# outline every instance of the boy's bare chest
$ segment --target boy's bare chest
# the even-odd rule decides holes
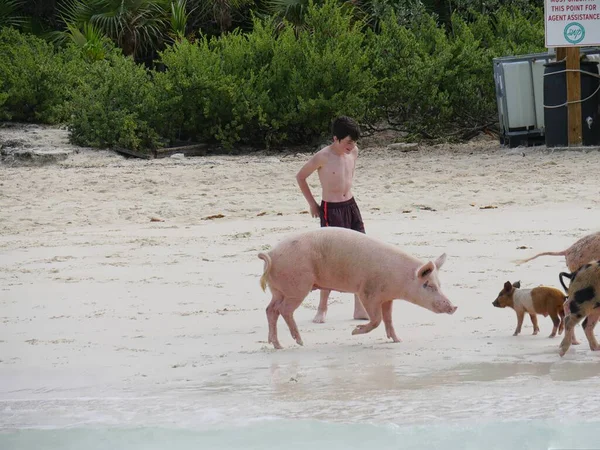
[[[320,176],[332,180],[341,180],[339,181],[351,180],[354,171],[355,163],[354,158],[342,158],[331,161],[321,167],[319,172]]]

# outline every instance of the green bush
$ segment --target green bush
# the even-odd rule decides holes
[[[453,118],[449,96],[443,85],[444,70],[450,57],[446,35],[430,16],[421,17],[416,28],[422,30],[417,33],[413,29],[400,25],[393,14],[381,23],[381,33],[371,36],[370,45],[373,59],[371,69],[379,82],[379,94],[372,108],[379,113],[375,116],[386,120],[412,134],[427,135],[436,133]]]
[[[402,26],[392,14],[381,23],[381,33],[369,35],[373,72],[379,81],[379,95],[374,104],[375,119],[385,118],[415,137],[447,137],[453,135],[460,136],[462,131],[482,126],[496,120],[497,112],[492,61],[493,57],[543,51],[543,15],[540,9],[533,8],[526,14],[511,7],[502,7],[494,14],[471,13],[469,22],[457,14],[452,16],[450,30],[446,31],[445,27],[437,24],[432,16],[420,16],[410,27]]]
[[[334,1],[328,1],[321,7],[310,5],[307,12],[307,29],[296,34],[290,26],[277,33],[274,22],[267,20],[255,20],[253,32],[246,34],[235,32],[210,40],[203,38],[197,44],[180,43],[162,53],[160,61],[166,65],[165,73],[157,73],[155,79],[162,117],[172,118],[168,124],[161,118],[155,125],[168,138],[191,138],[216,140],[227,146],[240,142],[256,145],[270,145],[285,142],[306,143],[326,132],[333,116],[343,113],[361,118],[367,110],[374,96],[375,79],[368,69],[369,61],[360,24],[352,23],[352,16],[338,7]]]
[[[264,83],[261,90],[269,93],[265,111],[271,111],[268,122],[280,138],[300,143],[306,143],[328,132],[331,119],[342,113],[362,120],[376,96],[376,79],[369,66],[370,58],[362,23],[353,21],[352,11],[339,7],[335,1],[328,0],[321,7],[310,3],[306,15],[306,27],[300,31],[294,41],[292,30],[288,28],[277,40],[272,62],[267,72],[257,79],[257,83]]]
[[[129,57],[123,57],[119,50],[114,50],[107,55],[105,59],[88,64],[86,73],[72,99],[72,113],[69,123],[72,142],[80,145],[98,147],[112,147],[116,146],[138,150],[156,148],[162,144],[158,134],[149,126],[149,121],[156,113],[156,104],[150,75],[144,67],[137,64]]]
[[[54,53],[53,47],[44,41],[30,34],[23,34],[12,28],[5,27],[0,30],[0,120],[31,121],[46,123],[57,123],[67,119],[64,115],[64,94],[67,89],[62,65]]]
[[[482,14],[476,15],[474,20],[470,25],[474,37],[480,41],[482,48],[488,50],[489,56],[494,57],[542,52],[546,51],[544,44],[544,17],[543,8],[534,8],[522,10],[512,7],[502,7],[495,14],[491,15]]]
[[[311,1],[305,11],[303,27],[255,18],[252,32],[237,31],[212,38],[201,36],[195,43],[183,39],[159,54],[158,70],[150,70],[123,56],[120,50],[100,38],[56,50],[44,41],[8,28],[0,30],[0,119],[34,121],[50,123],[68,122],[73,143],[87,146],[147,149],[185,140],[218,142],[227,147],[239,144],[262,146],[311,143],[328,133],[331,118],[345,113],[368,125],[387,120],[413,137],[449,138],[497,119],[492,62],[493,57],[544,51],[543,10],[528,0],[511,0],[506,7],[498,0],[482,4],[469,0],[460,1],[459,12],[440,23],[421,8],[381,8],[376,27],[346,4],[340,6],[338,0],[327,0],[316,5]]]
[[[157,113],[153,120],[156,129],[171,141],[185,139],[219,141],[226,145],[231,145],[240,140],[241,124],[246,120],[251,120],[252,115],[240,87],[241,82],[233,75],[224,71],[222,57],[215,49],[216,39],[203,38],[194,44],[184,40],[161,53],[161,62],[167,67],[164,72],[155,73],[154,82],[155,94],[157,101]]]
[[[467,128],[480,126],[490,122],[492,115],[497,116],[492,60],[487,53],[480,45],[480,41],[475,38],[471,30],[461,17],[454,15],[451,20],[453,32],[449,36],[439,63],[443,73],[440,80],[440,84],[447,96],[452,115],[445,125],[445,134],[454,134],[459,130]]]

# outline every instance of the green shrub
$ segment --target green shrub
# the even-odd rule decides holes
[[[282,121],[280,134],[295,142],[305,143],[328,132],[331,120],[337,115],[344,114],[362,120],[376,96],[376,79],[369,67],[370,59],[362,23],[353,21],[352,11],[341,7],[334,1],[328,0],[321,7],[310,3],[306,15],[306,28],[300,31],[295,43],[290,29],[278,39],[269,75],[260,81],[268,80],[269,96],[273,110],[272,121]]]
[[[235,31],[211,39],[201,36],[195,43],[182,39],[159,54],[159,70],[149,70],[122,55],[121,51],[99,37],[90,40],[92,29],[74,34],[76,44],[57,50],[38,38],[7,28],[0,30],[0,119],[34,121],[50,123],[68,122],[73,143],[89,146],[146,149],[186,140],[218,142],[227,147],[242,143],[257,146],[312,143],[327,133],[332,118],[343,113],[367,124],[387,120],[413,137],[447,138],[497,119],[492,63],[493,57],[544,51],[543,10],[532,0],[510,0],[508,7],[496,0],[483,4],[470,0],[457,2],[459,12],[439,23],[421,7],[406,8],[413,0],[379,6],[376,26],[352,10],[347,1],[342,7],[337,0],[326,0],[315,5],[311,0],[303,15],[302,27],[255,17],[252,32]]]
[[[123,57],[120,51],[115,50],[108,54],[106,59],[90,63],[87,68],[87,73],[73,96],[72,105],[73,112],[69,121],[71,141],[80,145],[98,147],[122,147],[139,150],[155,148],[161,145],[160,137],[149,125],[149,121],[156,112],[156,102],[154,97],[150,75],[144,67],[136,64],[131,57]]]
[[[450,30],[436,23],[432,16],[421,16],[410,27],[402,26],[392,14],[381,23],[381,33],[370,35],[369,44],[371,51],[373,73],[379,81],[379,95],[374,104],[375,119],[388,118],[393,124],[414,136],[437,137],[459,136],[461,131],[482,126],[496,120],[497,112],[492,61],[493,57],[543,51],[543,15],[540,9],[532,8],[527,14],[513,8],[501,7],[495,14],[471,13],[471,22],[456,14],[452,16]]]
[[[444,128],[446,132],[456,133],[456,129],[462,129],[480,126],[489,122],[492,115],[497,115],[492,60],[487,52],[480,45],[480,41],[475,38],[469,27],[462,18],[454,14],[452,21],[453,33],[448,35],[448,41],[444,49],[445,56],[440,62],[443,72],[440,82],[447,97],[453,115]]]
[[[32,35],[21,33],[14,29],[6,27],[0,30],[0,120],[31,121],[49,123],[58,123],[66,118],[62,115],[65,89],[65,79],[62,72],[63,67],[56,57],[52,46],[44,41]]]
[[[506,56],[542,52],[546,51],[544,44],[544,21],[543,8],[534,8],[522,10],[512,7],[502,7],[493,15],[480,14],[476,16],[470,26],[475,38],[481,41],[482,48],[487,49],[491,57]]]
[[[253,32],[246,34],[235,32],[210,40],[203,38],[197,44],[180,43],[162,53],[160,61],[166,65],[166,72],[156,74],[156,87],[162,117],[172,118],[168,125],[163,118],[155,126],[171,139],[185,137],[216,140],[228,146],[239,142],[262,146],[286,142],[303,143],[310,142],[328,130],[331,119],[338,114],[352,115],[360,119],[367,111],[374,95],[375,78],[368,69],[369,61],[360,24],[353,23],[351,15],[339,7],[335,1],[328,1],[321,7],[310,5],[307,12],[307,29],[296,34],[290,26],[279,32],[271,20],[255,20]]]
[[[229,146],[241,140],[240,132],[244,121],[252,119],[252,112],[249,112],[248,103],[240,89],[240,81],[234,76],[224,71],[221,54],[214,49],[217,44],[216,39],[201,38],[197,43],[193,44],[185,40],[164,51],[161,55],[161,61],[166,67],[166,71],[154,74],[155,92],[158,108],[153,124],[161,134],[171,140],[187,139],[217,141]]]
[[[452,110],[448,94],[443,86],[444,68],[450,58],[446,36],[443,30],[436,25],[434,20],[427,15],[420,18],[417,28],[422,30],[417,34],[414,29],[400,25],[393,14],[381,23],[381,34],[372,35],[370,43],[373,60],[371,68],[379,82],[379,95],[372,107],[380,113],[376,116],[386,120],[412,134],[427,135],[435,133],[452,119]]]

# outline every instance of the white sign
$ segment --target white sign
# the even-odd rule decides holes
[[[600,0],[545,0],[545,35],[546,47],[596,46],[600,44]]]

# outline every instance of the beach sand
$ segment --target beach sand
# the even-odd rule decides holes
[[[264,263],[256,255],[290,233],[319,227],[295,182],[295,174],[310,154],[293,152],[151,160],[127,159],[112,152],[71,147],[65,130],[37,127],[44,143],[74,151],[65,159],[49,165],[0,165],[0,430],[97,424],[210,426],[263,417],[333,421],[414,424],[480,420],[543,419],[580,420],[600,417],[599,403],[587,397],[600,386],[600,352],[591,352],[581,328],[576,329],[581,346],[572,347],[563,359],[557,353],[562,336],[550,340],[551,319],[539,317],[541,333],[534,337],[527,317],[520,337],[512,337],[517,320],[513,310],[493,308],[492,303],[505,281],[520,281],[523,288],[544,284],[559,287],[558,274],[566,269],[563,257],[542,257],[518,267],[513,261],[543,251],[560,251],[597,228],[600,222],[599,151],[551,151],[543,147],[507,149],[487,137],[462,145],[420,146],[407,152],[387,147],[385,139],[362,144],[357,165],[354,191],[368,234],[397,246],[427,262],[445,252],[449,256],[440,274],[443,290],[459,310],[453,315],[438,315],[403,301],[394,302],[394,325],[402,343],[394,344],[386,338],[383,325],[367,335],[350,335],[359,321],[352,320],[353,295],[332,292],[326,324],[313,324],[319,291],[312,292],[295,314],[305,347],[295,345],[283,320],[279,320],[280,351],[268,344],[265,309],[271,297],[258,286]],[[309,182],[318,199],[318,180],[315,174]]]

